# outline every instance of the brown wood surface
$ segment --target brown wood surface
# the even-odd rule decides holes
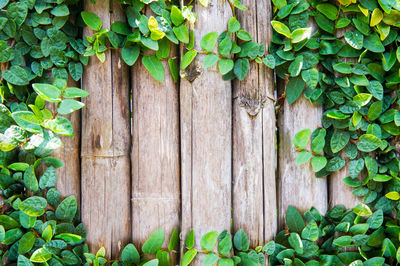
[[[249,73],[243,81],[234,80],[233,117],[233,220],[234,232],[240,229],[244,229],[250,239],[250,246],[255,247],[272,239],[275,234],[277,227],[276,200],[276,153],[275,136],[276,132],[274,103],[266,97],[274,98],[274,86],[273,73],[264,66],[254,62],[250,64]],[[268,45],[271,37],[271,29],[269,24],[271,11],[270,0],[263,0],[257,1],[247,0],[242,3],[249,9],[238,12],[238,18],[244,28],[254,37],[254,41]]]
[[[118,52],[106,52],[106,60],[103,64],[93,56],[90,60],[89,65],[86,69],[82,80],[82,87],[92,94],[85,99],[86,106],[82,112],[82,133],[81,156],[82,177],[81,185],[82,219],[87,228],[88,234],[88,242],[93,251],[103,245],[108,252],[106,257],[114,257],[120,254],[121,249],[130,239],[131,234],[130,186],[130,122],[129,85],[128,68],[122,61]],[[124,17],[121,12],[117,0],[110,2],[111,0],[98,1],[95,5],[86,0],[84,6],[85,10],[97,14],[103,22],[103,28],[109,28],[111,23]],[[86,27],[83,35],[87,36],[93,33]]]
[[[190,229],[194,229],[197,248],[201,237],[204,233],[214,230],[220,231],[225,230],[231,231],[231,193],[232,181],[231,176],[232,154],[232,89],[231,82],[224,81],[215,66],[208,69],[202,69],[202,62],[205,55],[200,55],[186,71],[186,77],[190,79],[182,79],[180,90],[181,133],[182,199],[182,228],[184,240]],[[198,15],[195,27],[195,49],[200,50],[200,40],[207,32],[216,31],[220,33],[226,29],[227,21],[232,15],[228,3],[222,0],[210,0],[211,8],[204,8],[198,1],[194,1],[195,11]],[[200,255],[193,265],[202,265],[202,260]]]
[[[172,230],[180,225],[180,200],[179,143],[179,108],[178,85],[173,80],[169,71],[168,62],[164,61],[165,75],[165,81],[160,83],[154,79],[144,67],[140,58],[132,69],[133,107],[133,138],[131,159],[132,163],[132,239],[135,244],[141,245],[157,227],[163,227],[166,233],[165,246],[168,246],[168,240]],[[172,47],[172,56],[176,56],[176,47]]]
[[[309,103],[311,102],[302,95],[296,102],[290,105],[285,101],[280,110],[278,122],[279,130],[279,180],[278,184],[279,218],[279,226],[283,229],[285,213],[289,205],[295,206],[298,209],[303,212],[314,206],[322,213],[326,212],[328,204],[327,182],[326,178],[316,178],[310,163],[299,166],[297,166],[295,162],[297,154],[293,141],[295,134],[299,131],[308,128],[312,130],[316,129],[321,124],[322,112],[322,107]]]

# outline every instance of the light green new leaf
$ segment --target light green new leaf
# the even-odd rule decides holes
[[[310,140],[311,134],[311,130],[309,129],[304,129],[296,133],[295,137],[294,135],[293,143],[296,147],[302,150],[306,148]]]
[[[90,27],[91,29],[95,31],[99,31],[100,30],[102,26],[102,22],[100,18],[95,14],[90,12],[84,11],[82,13],[81,11],[81,16],[86,25]]]
[[[280,34],[281,34],[287,37],[287,38],[291,38],[291,32],[289,28],[284,24],[281,22],[273,20],[272,22],[271,20],[271,24],[274,30]]]

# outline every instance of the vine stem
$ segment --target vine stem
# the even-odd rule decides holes
[[[236,17],[235,9],[234,5],[231,0],[227,0],[231,8],[233,17],[237,18]]]

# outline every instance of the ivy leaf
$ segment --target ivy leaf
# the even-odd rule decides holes
[[[203,63],[203,67],[206,68],[210,67],[214,65],[218,62],[219,58],[217,55],[213,54],[209,54],[205,56],[204,59]]]
[[[248,238],[246,234],[243,230],[244,229],[239,229],[234,236],[234,245],[237,250],[247,252],[249,248],[249,242]]]
[[[40,178],[39,182],[39,186],[41,189],[52,188],[50,187],[55,187],[57,179],[56,172],[55,168],[51,166],[45,172]]]
[[[246,58],[243,58],[236,60],[234,66],[234,73],[239,80],[243,80],[247,74],[249,67],[249,60]]]
[[[164,241],[164,230],[161,228],[159,228],[155,230],[142,246],[142,250],[144,254],[156,254],[158,250],[160,250]]]
[[[358,204],[356,207],[353,208],[353,212],[358,215],[360,216],[364,216],[371,215],[372,213],[372,212],[369,207],[365,204],[363,203]]]
[[[51,130],[55,133],[61,135],[70,137],[74,136],[73,128],[71,123],[67,118],[58,116],[54,119],[50,119],[43,122],[43,126]]]
[[[311,241],[315,241],[318,239],[319,235],[319,231],[317,223],[314,221],[312,221],[307,224],[307,225],[302,231],[301,236],[302,238]]]
[[[303,244],[301,239],[299,235],[300,234],[295,233],[291,233],[288,239],[288,241],[291,247],[295,250],[297,254],[303,254]]]
[[[333,21],[337,19],[338,15],[338,8],[335,6],[331,4],[327,3],[322,3],[324,4],[318,4],[316,7],[317,10],[323,14],[329,19]]]
[[[81,11],[81,16],[86,25],[90,27],[92,30],[96,31],[100,31],[102,27],[102,22],[100,18],[95,14],[90,12],[85,11]]]
[[[372,96],[379,100],[382,100],[384,92],[383,87],[381,83],[375,80],[371,80],[373,81],[370,81],[368,86],[367,87],[368,91],[372,94]]]
[[[7,71],[6,69],[2,75],[5,80],[13,85],[24,86],[29,84],[29,78],[27,73],[24,69],[19,66],[11,66]]]
[[[202,39],[200,43],[202,49],[206,51],[207,52],[212,52],[214,49],[218,39],[218,33],[216,32],[211,32],[207,34],[206,34]]]
[[[312,29],[313,28],[310,27],[306,28],[299,28],[294,30],[291,35],[292,41],[292,43],[298,43],[306,39],[308,39],[311,37]]]
[[[24,172],[24,176],[23,178],[25,187],[30,190],[36,192],[39,188],[38,182],[34,171],[34,168],[31,164]]]
[[[275,62],[275,57],[273,55],[269,54],[267,55],[266,56],[266,57],[262,59],[262,61],[265,65],[271,69],[274,69],[275,68],[276,60]]]
[[[121,259],[124,264],[139,264],[140,260],[140,256],[136,248],[133,244],[128,244],[123,250],[121,255]]]
[[[272,22],[271,20],[271,24],[274,30],[280,34],[281,34],[288,38],[291,38],[291,32],[289,28],[284,24],[281,22],[273,20]]]
[[[204,250],[209,252],[213,250],[216,244],[218,237],[218,232],[216,231],[212,231],[203,235],[201,239],[200,244],[201,246]]]
[[[81,102],[75,100],[69,99],[64,99],[66,100],[62,100],[57,110],[59,114],[63,115],[67,115],[71,113],[84,107],[84,104]]]
[[[357,147],[360,151],[367,152],[371,152],[375,150],[381,146],[382,145],[382,141],[377,137],[375,135],[369,134],[363,134],[359,139],[357,143]]]
[[[300,96],[302,93],[305,87],[305,82],[300,77],[296,77],[290,79],[286,86],[286,98],[289,104],[291,104],[295,102]]]
[[[43,248],[39,248],[31,255],[30,260],[32,262],[39,263],[43,263],[51,259],[52,255],[50,252]]]
[[[181,260],[182,266],[186,266],[190,264],[197,254],[197,250],[193,249],[191,249],[184,253],[184,254],[182,258],[182,262]]]
[[[56,210],[55,215],[56,213],[56,218],[63,221],[71,222],[75,216],[77,211],[77,202],[75,196],[69,196],[60,203]]]
[[[288,208],[286,212],[286,224],[291,232],[297,232],[295,233],[301,234],[303,229],[304,229],[305,225],[303,218],[299,212],[292,206],[288,206]]]
[[[33,196],[28,198],[19,204],[18,208],[27,215],[35,217],[40,216],[44,214],[47,203],[45,199],[41,197],[35,196]]]
[[[187,68],[190,65],[197,55],[197,51],[195,50],[191,50],[186,53],[185,54],[182,59],[181,64],[181,69],[183,70]]]
[[[327,164],[327,159],[323,156],[314,156],[311,160],[311,164],[314,172],[318,172],[322,170]]]
[[[178,40],[183,43],[188,44],[189,42],[189,31],[186,25],[183,25],[179,26],[175,26],[173,29],[173,31]]]
[[[218,67],[221,74],[224,75],[228,73],[233,69],[234,65],[234,63],[232,59],[221,59],[218,63]]]
[[[350,134],[346,131],[339,130],[335,130],[332,136],[330,143],[331,149],[333,153],[336,153],[340,151],[346,146],[349,141],[350,137]]]
[[[228,32],[230,33],[234,33],[239,31],[241,27],[241,25],[239,21],[234,17],[232,17],[229,19],[228,26]]]
[[[293,143],[296,147],[302,150],[306,148],[309,142],[311,135],[311,130],[309,129],[304,129],[296,133],[295,137],[294,135]]]
[[[19,242],[18,249],[18,253],[22,255],[28,252],[32,249],[36,239],[35,234],[32,232],[26,232],[21,238]]]
[[[295,60],[290,64],[288,69],[290,76],[295,77],[299,75],[303,66],[303,56],[299,55],[301,56],[297,56]]]
[[[208,7],[209,3],[210,0],[199,0],[199,1],[204,7]]]
[[[136,45],[135,46],[131,46],[122,48],[121,52],[121,56],[125,63],[129,66],[133,66],[137,60],[140,54],[140,47]]]
[[[148,55],[146,55],[142,57],[142,62],[145,67],[149,72],[158,82],[162,82],[164,81],[165,71],[163,66],[161,62],[155,55],[146,56]]]
[[[385,51],[385,49],[377,33],[372,33],[374,34],[371,34],[364,39],[363,46],[368,50],[375,53],[381,53]]]

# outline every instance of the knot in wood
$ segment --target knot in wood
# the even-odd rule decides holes
[[[197,63],[194,63],[190,65],[183,71],[181,71],[181,78],[185,78],[187,80],[191,83],[199,77],[202,73],[202,68],[197,65]]]
[[[239,96],[239,106],[245,108],[248,115],[252,118],[256,118],[259,113],[264,106],[264,104],[266,101],[266,97],[261,94],[259,89],[254,89],[249,92],[250,91],[242,91],[240,95]]]

